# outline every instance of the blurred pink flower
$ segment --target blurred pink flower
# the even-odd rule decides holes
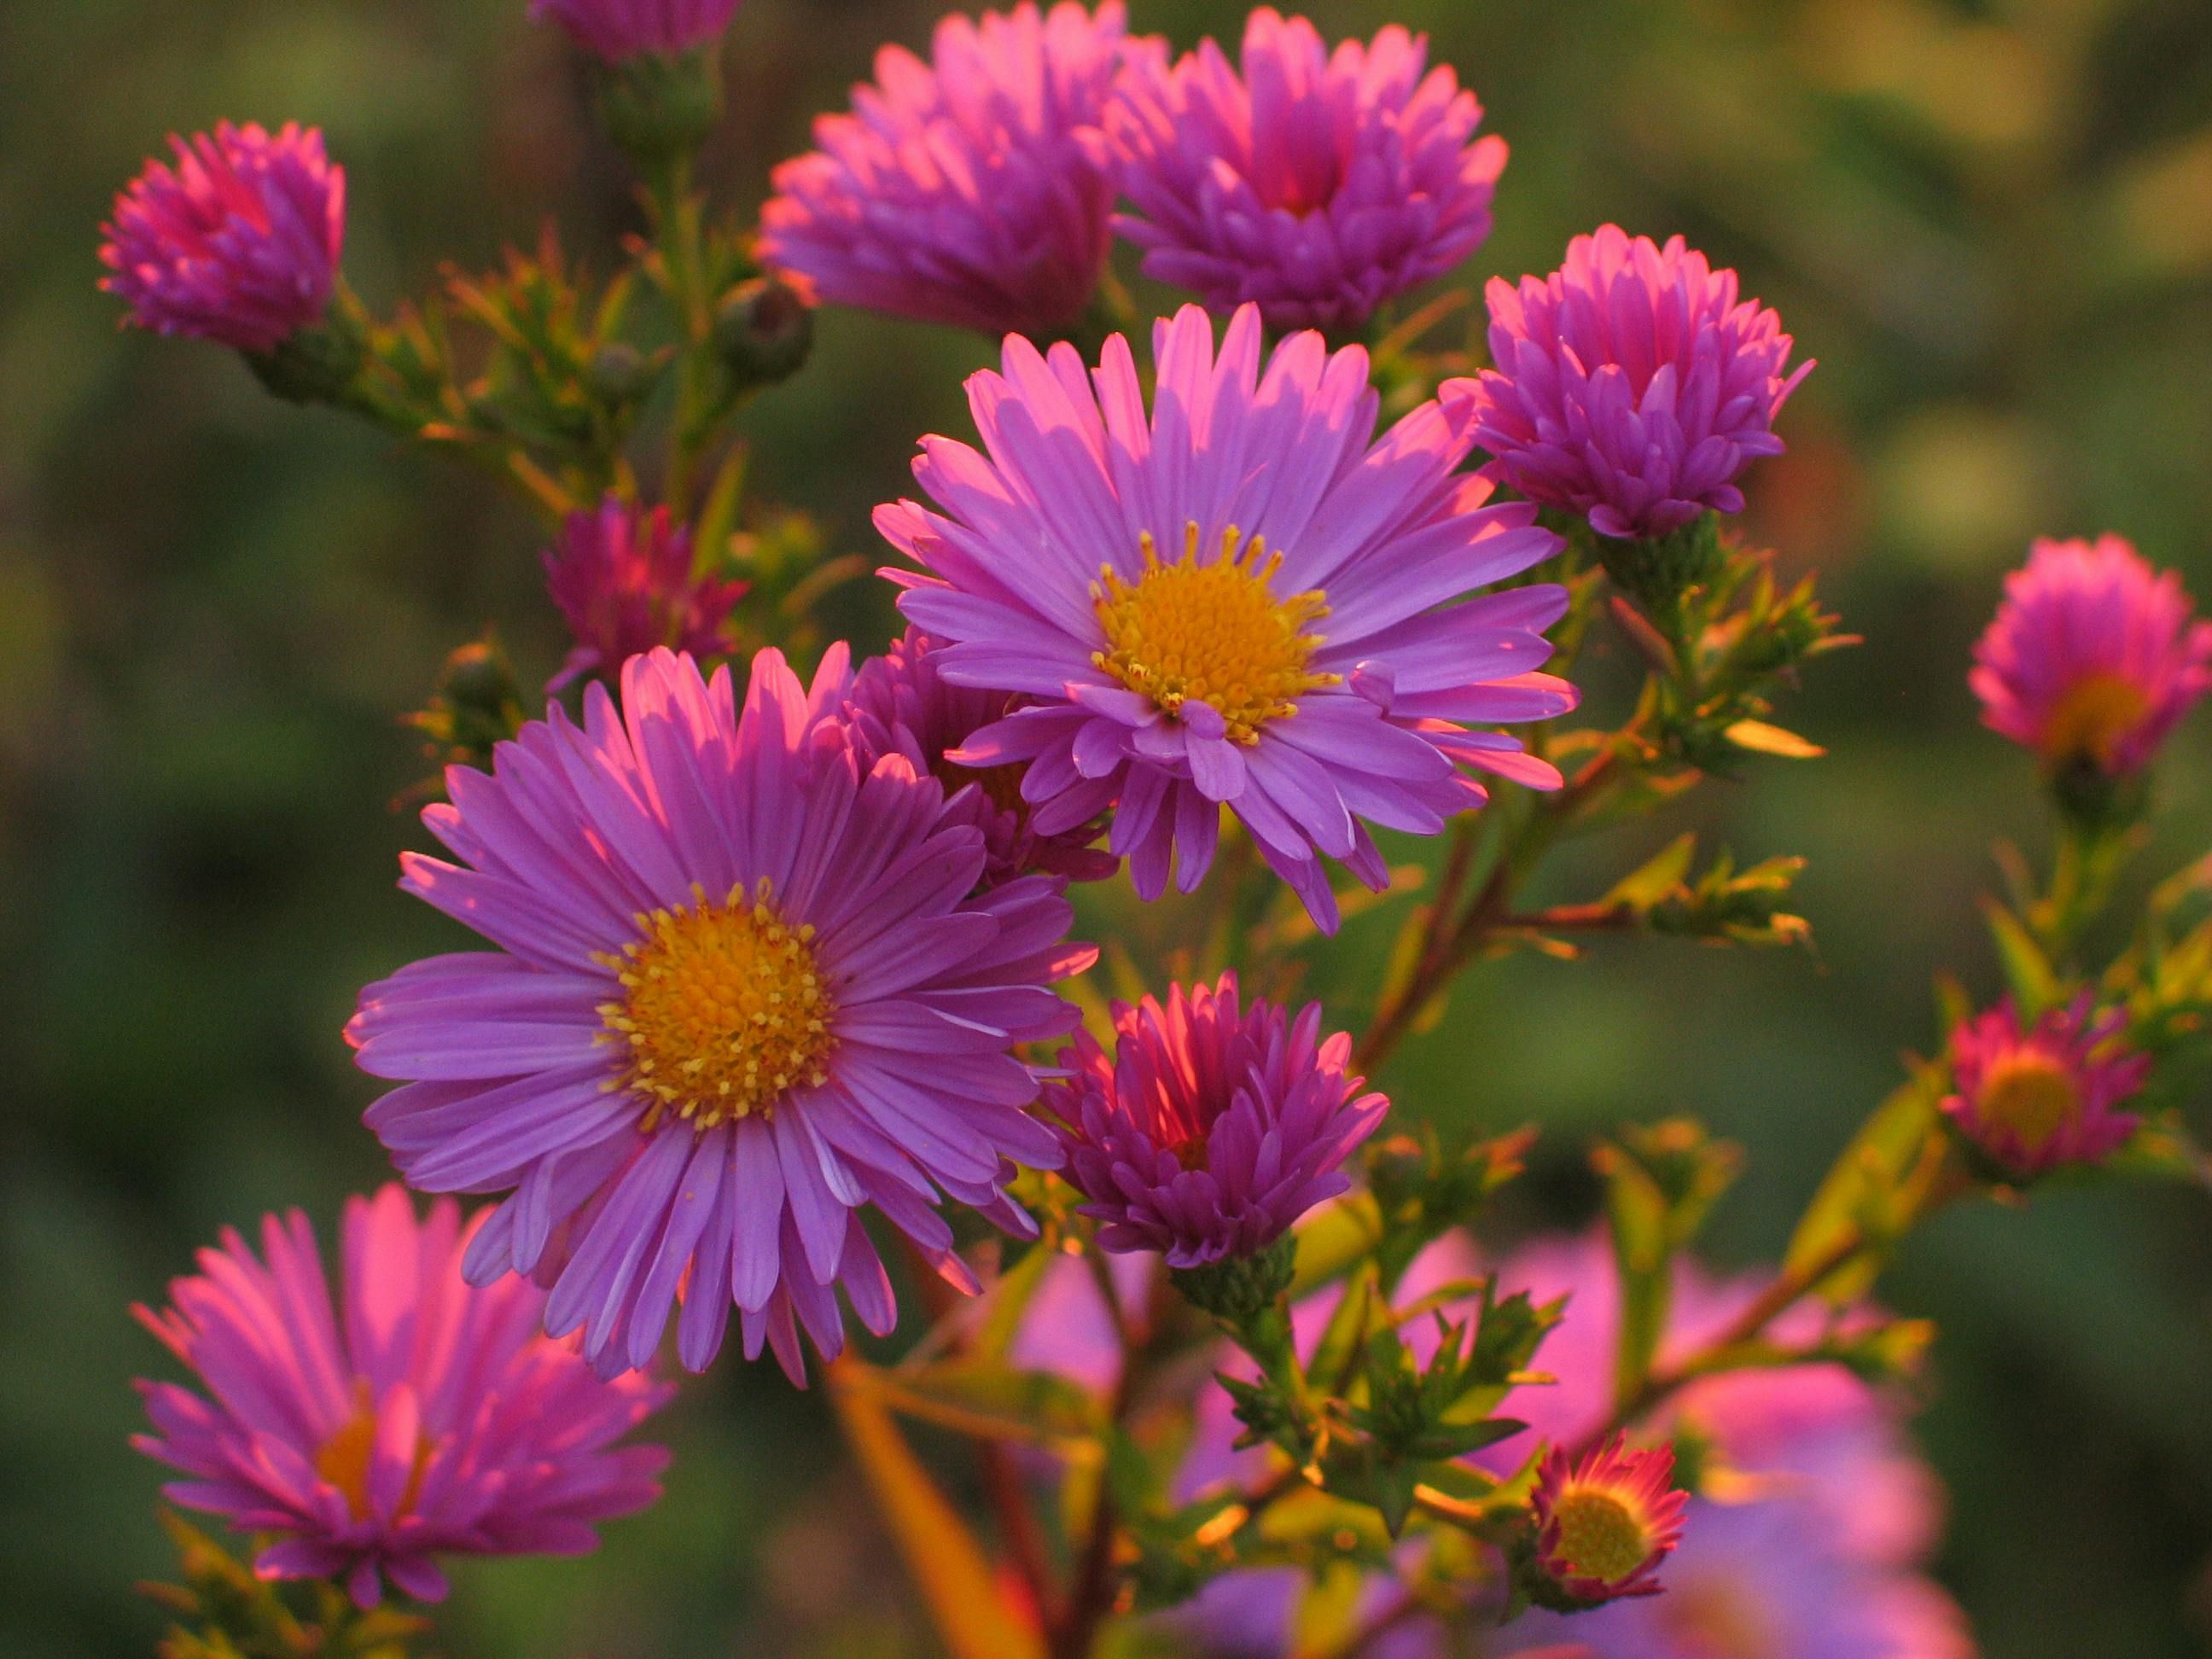
[[[681,54],[714,40],[726,29],[741,0],[532,0],[531,16],[540,22],[550,19],[567,30],[582,47],[611,63],[647,52],[672,56]]]
[[[2141,1089],[2153,1066],[2149,1056],[2128,1050],[2119,1039],[2128,1020],[2120,1009],[2097,1014],[2093,993],[2082,992],[2069,1006],[2049,1009],[2026,1030],[2010,1000],[1960,1025],[1951,1036],[1954,1090],[1941,1104],[1959,1132],[2009,1173],[2024,1178],[2062,1164],[2098,1163],[2124,1144],[2141,1123],[2139,1115],[2113,1109]]]
[[[610,493],[599,508],[568,514],[556,545],[543,555],[550,595],[562,613],[575,642],[547,690],[556,690],[586,674],[612,678],[630,657],[662,646],[707,658],[726,653],[732,648],[727,618],[749,585],[694,574],[690,526],[674,524],[665,506],[644,510]]]

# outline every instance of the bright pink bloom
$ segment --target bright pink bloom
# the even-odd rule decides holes
[[[2126,539],[2107,533],[2093,541],[2038,539],[2027,566],[2006,577],[2004,601],[1975,648],[1970,685],[1983,705],[1984,724],[2038,753],[2053,769],[2084,763],[2115,777],[2140,770],[2184,715],[2212,686],[2212,623],[2191,621],[2193,608],[2176,572],[2156,573]]]
[[[463,1224],[452,1200],[438,1201],[419,1224],[406,1192],[396,1183],[344,1206],[339,1297],[335,1306],[311,1225],[301,1212],[264,1218],[260,1257],[234,1230],[198,1256],[202,1274],[173,1280],[169,1309],[133,1312],[201,1380],[205,1395],[172,1382],[139,1382],[155,1432],[134,1437],[135,1447],[189,1476],[164,1488],[174,1503],[223,1515],[239,1529],[274,1535],[254,1562],[264,1578],[339,1578],[362,1607],[380,1601],[384,1576],[405,1595],[435,1601],[447,1592],[438,1555],[586,1553],[598,1546],[593,1522],[635,1512],[658,1498],[663,1448],[614,1443],[673,1395],[641,1372],[604,1382],[568,1343],[539,1334],[543,1291],[514,1276],[473,1287],[462,1279],[460,1259],[486,1218]]]
[[[1103,828],[1095,821],[1054,836],[1039,836],[1031,823],[1031,810],[1021,795],[1019,767],[975,771],[947,759],[977,731],[1005,717],[1014,700],[1005,694],[951,684],[938,671],[941,647],[918,629],[909,629],[880,656],[866,659],[855,673],[845,718],[866,766],[887,753],[902,753],[918,771],[938,776],[949,793],[948,810],[981,829],[989,854],[984,884],[994,886],[1026,873],[1042,872],[1082,882],[1108,878],[1119,869],[1120,860],[1094,845]]]
[[[987,453],[945,438],[925,438],[915,474],[943,512],[908,501],[878,509],[878,528],[929,574],[890,569],[908,620],[946,641],[938,671],[949,682],[1018,694],[1027,700],[952,757],[969,767],[1026,766],[1020,789],[1038,834],[1054,835],[1115,809],[1110,840],[1147,899],[1164,892],[1175,859],[1182,890],[1194,890],[1211,863],[1224,804],[1326,928],[1337,921],[1324,854],[1378,889],[1387,876],[1368,823],[1428,835],[1487,794],[1462,766],[1553,788],[1559,775],[1487,725],[1554,716],[1575,706],[1573,688],[1540,671],[1551,649],[1540,633],[1565,611],[1565,591],[1548,583],[1466,598],[1559,550],[1527,503],[1488,506],[1489,484],[1455,473],[1471,435],[1431,402],[1375,441],[1378,402],[1361,348],[1331,353],[1312,331],[1286,337],[1261,371],[1259,311],[1240,308],[1215,355],[1212,322],[1194,305],[1155,326],[1158,387],[1149,412],[1127,341],[1112,336],[1094,374],[1066,343],[1043,356],[1024,338],[1006,342],[1004,374],[977,374],[968,392]]]
[[[1122,190],[1136,211],[1115,217],[1115,228],[1144,250],[1146,275],[1197,293],[1218,313],[1256,301],[1272,328],[1356,329],[1384,300],[1453,270],[1489,235],[1492,191],[1508,155],[1502,138],[1474,139],[1483,110],[1448,65],[1426,70],[1427,40],[1393,24],[1366,46],[1347,40],[1330,53],[1310,22],[1261,7],[1247,20],[1240,76],[1211,38],[1170,70],[1162,52],[1133,53],[1130,85],[1108,118]]]
[[[100,258],[109,271],[100,285],[126,301],[130,323],[163,334],[201,337],[258,355],[272,351],[295,332],[321,319],[331,299],[342,251],[345,221],[344,174],[327,160],[321,132],[289,123],[272,137],[258,125],[221,123],[210,134],[170,139],[178,158],[174,168],[154,160],[116,199]]]
[[[2153,1067],[2150,1056],[2130,1051],[2119,1038],[2128,1021],[2123,1010],[2096,1013],[2094,994],[2085,991],[2068,1006],[2049,1010],[2025,1030],[2010,1000],[1961,1024],[1951,1036],[1954,1091],[1941,1104],[1960,1132],[2007,1170],[2023,1178],[2062,1164],[2100,1163],[2130,1138],[2142,1119],[2114,1108],[2139,1091]]]
[[[541,22],[550,18],[566,29],[579,44],[605,61],[617,62],[647,52],[678,56],[717,39],[727,27],[741,0],[532,0],[531,16]]]
[[[1475,425],[1474,441],[1493,457],[1483,471],[1534,501],[1586,514],[1594,530],[1610,538],[1655,538],[1686,526],[1705,510],[1740,512],[1744,498],[1734,482],[1751,459],[1784,450],[1771,426],[1788,397],[1814,365],[1808,360],[1784,375],[1793,343],[1773,312],[1739,296],[1737,273],[1714,270],[1678,235],[1662,247],[1609,224],[1571,241],[1563,268],[1547,277],[1487,284],[1492,368],[1443,386],[1446,405],[1464,404]]]
[[[1097,124],[1122,66],[1126,11],[1120,0],[1104,0],[1094,15],[1068,0],[1043,15],[1026,0],[1008,15],[948,15],[936,27],[928,64],[898,46],[878,52],[876,84],[854,88],[852,115],[823,115],[815,124],[816,150],[779,165],[761,221],[763,258],[830,301],[1001,334],[1057,332],[1084,313],[1107,261],[1114,190],[1103,163]]]
[[[1100,1220],[1099,1243],[1109,1251],[1162,1251],[1170,1267],[1187,1268],[1259,1253],[1280,1238],[1307,1209],[1349,1188],[1341,1164],[1380,1123],[1389,1103],[1380,1093],[1359,1093],[1364,1079],[1346,1074],[1352,1041],[1344,1032],[1321,1038],[1322,1005],[1311,1002],[1295,1017],[1264,998],[1242,1007],[1236,974],[1225,973],[1216,986],[1172,987],[1165,1006],[1152,997],[1113,1007],[1116,1046],[1110,1054],[1085,1031],[1060,1057],[1068,1079],[1047,1085],[1042,1106],[1058,1120],[1068,1178],[1088,1200],[1082,1212]]]
[[[555,690],[585,675],[614,676],[630,657],[661,646],[708,658],[730,650],[727,624],[730,613],[749,585],[694,574],[690,526],[674,523],[666,507],[643,510],[610,493],[599,509],[575,512],[567,518],[556,546],[544,554],[549,593],[563,615],[575,643],[547,690]]]
[[[844,1343],[839,1288],[871,1332],[896,1325],[893,1288],[860,1218],[872,1204],[956,1285],[974,1288],[936,1202],[941,1190],[1012,1231],[1035,1225],[1003,1193],[1015,1160],[1052,1168],[1061,1156],[1052,1133],[1024,1113],[1039,1084],[1014,1048],[1066,1035],[1077,1015],[1048,988],[1096,954],[1063,943],[1072,915],[1057,880],[1035,876],[976,894],[988,858],[982,831],[946,806],[942,786],[895,753],[864,769],[833,722],[850,689],[841,645],[806,689],[774,650],[757,654],[741,714],[726,666],[705,681],[691,660],[659,649],[624,665],[620,709],[601,684],[587,688],[580,730],[556,705],[497,750],[492,775],[457,766],[424,822],[461,862],[405,854],[402,886],[483,934],[496,951],[431,957],[366,989],[347,1034],[368,1073],[404,1082],[366,1115],[410,1183],[426,1190],[513,1191],[472,1244],[466,1270],[479,1283],[513,1268],[550,1285],[545,1326],[556,1335],[581,1328],[585,1352],[605,1374],[649,1360],[682,1294],[678,1356],[697,1370],[719,1350],[734,1302],[750,1358],[769,1344],[795,1382],[805,1379],[799,1328],[829,1358]]]
[[[1657,1568],[1680,1540],[1689,1496],[1672,1486],[1674,1457],[1670,1446],[1630,1451],[1620,1436],[1574,1459],[1555,1444],[1540,1462],[1532,1504],[1538,1530],[1537,1564],[1567,1597],[1587,1605],[1658,1593]]]

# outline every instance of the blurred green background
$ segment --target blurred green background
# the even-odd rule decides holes
[[[0,1650],[17,1657],[145,1653],[159,1621],[127,1587],[165,1565],[128,1378],[166,1362],[125,1317],[222,1224],[301,1201],[327,1231],[340,1196],[386,1177],[339,1030],[358,986],[453,935],[392,889],[395,853],[424,838],[393,801],[422,769],[394,713],[420,702],[448,647],[496,619],[529,677],[558,659],[526,519],[484,486],[328,416],[277,406],[224,353],[118,334],[93,258],[108,197],[167,132],[231,118],[319,122],[350,173],[352,279],[380,307],[557,218],[570,247],[604,268],[635,214],[562,41],[525,23],[522,0],[0,1]],[[1696,818],[1745,858],[1802,852],[1816,951],[1777,957],[1632,943],[1571,968],[1529,957],[1477,970],[1441,1029],[1408,1048],[1386,1080],[1403,1110],[1476,1127],[1539,1121],[1553,1133],[1530,1192],[1565,1222],[1587,1207],[1580,1137],[1627,1117],[1694,1109],[1749,1145],[1754,1166],[1714,1224],[1712,1254],[1731,1266],[1773,1253],[1825,1163],[1932,1029],[1929,977],[1949,963],[1993,993],[1976,909],[1993,835],[2040,850],[2045,830],[2029,764],[1978,727],[1963,680],[1968,646],[2030,534],[2120,530],[2212,596],[2212,9],[2198,0],[1363,0],[1318,9],[1332,34],[1408,21],[1480,91],[1514,153],[1473,278],[1552,268],[1567,236],[1601,220],[1688,237],[1743,273],[1821,365],[1784,419],[1792,453],[1753,474],[1753,526],[1821,581],[1866,647],[1820,664],[1785,718],[1833,754],[1708,789]],[[2087,1189],[1942,1218],[1904,1257],[1887,1296],[1945,1328],[1922,1438],[1953,1496],[1942,1571],[1993,1656],[2162,1656],[2212,1652],[2212,1200],[2182,1190]],[[465,1565],[447,1626],[451,1650],[472,1656],[926,1651],[894,1565],[813,1398],[726,1362],[664,1419],[678,1454],[665,1502],[583,1563]],[[750,411],[764,499],[820,515],[836,551],[872,552],[867,508],[902,489],[917,434],[966,430],[958,390],[979,341],[834,313],[811,371]],[[708,172],[726,198],[746,206],[885,39],[922,44],[934,9],[919,0],[748,0],[728,49],[732,114]],[[2212,844],[2212,769],[2201,714],[2163,773],[2160,868]],[[1185,44],[1241,27],[1230,0],[1134,0],[1135,23]],[[1672,824],[1569,859],[1551,896],[1585,897]],[[1370,983],[1389,923],[1352,926],[1330,978],[1351,994]]]

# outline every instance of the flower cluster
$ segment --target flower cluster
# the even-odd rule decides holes
[[[556,545],[543,555],[549,594],[576,641],[547,690],[555,690],[587,675],[615,676],[629,659],[661,646],[702,658],[726,653],[729,614],[748,590],[746,583],[696,574],[690,527],[675,524],[665,507],[643,511],[611,494],[596,511],[578,511],[566,518]]]

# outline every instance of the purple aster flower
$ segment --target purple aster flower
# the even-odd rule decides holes
[[[2212,623],[2191,621],[2193,608],[2176,572],[2156,572],[2125,538],[2107,533],[2094,541],[2038,539],[2025,568],[2006,577],[2004,602],[1976,647],[1970,684],[1982,704],[1984,725],[2036,752],[2053,770],[2085,763],[2110,776],[2125,776],[2142,769],[2185,714],[2212,687]]]
[[[347,1033],[364,1071],[404,1083],[366,1115],[411,1184],[428,1190],[512,1191],[471,1245],[465,1267],[477,1283],[513,1268],[548,1285],[547,1330],[583,1333],[583,1350],[605,1373],[647,1362],[682,1292],[677,1349],[686,1367],[702,1370],[718,1350],[734,1302],[749,1358],[768,1344],[795,1382],[804,1382],[800,1328],[826,1358],[842,1351],[839,1287],[871,1332],[895,1326],[894,1293],[861,1218],[872,1205],[958,1286],[975,1287],[935,1204],[941,1190],[1012,1231],[1035,1225],[1003,1192],[1019,1160],[1053,1168],[1061,1157],[1053,1133],[1024,1114],[1039,1085],[1013,1047],[1066,1035],[1076,1014],[1048,988],[1096,954],[1063,943],[1072,915],[1056,880],[1032,877],[976,894],[988,856],[981,830],[947,809],[941,785],[894,753],[865,770],[830,722],[850,689],[841,646],[805,689],[775,651],[757,653],[741,713],[726,667],[705,682],[690,659],[659,649],[624,665],[621,707],[595,682],[580,728],[556,706],[499,749],[491,775],[457,767],[424,821],[460,862],[405,855],[402,886],[482,933],[497,950],[428,958],[366,990]]]
[[[152,161],[116,200],[100,258],[109,271],[100,285],[127,303],[127,322],[161,334],[199,337],[254,354],[270,354],[297,331],[320,321],[331,298],[343,246],[345,216],[344,173],[328,161],[321,132],[289,123],[273,136],[258,125],[223,123],[211,133],[171,138],[177,164]]]
[[[1113,222],[1144,253],[1146,275],[1197,293],[1218,312],[1256,301],[1271,327],[1357,328],[1384,300],[1453,270],[1489,235],[1492,191],[1508,155],[1500,137],[1474,138],[1483,110],[1448,65],[1426,70],[1427,40],[1391,25],[1367,46],[1348,40],[1330,53],[1310,22],[1262,6],[1247,20],[1240,76],[1212,39],[1170,69],[1162,52],[1133,53],[1130,84],[1108,116],[1122,190],[1136,210]]]
[[[2069,1006],[2051,1008],[2025,1030],[2010,1000],[1961,1024],[1951,1036],[1954,1091],[1940,1103],[1957,1130],[1992,1160],[2014,1176],[2027,1177],[2063,1164],[2100,1163],[2128,1140],[2142,1121],[2139,1115],[2114,1109],[2142,1088],[2152,1068],[2151,1056],[2128,1050],[2121,1038],[2128,1020],[2121,1009],[2096,1012],[2094,994],[2083,991]]]
[[[928,64],[896,46],[878,54],[876,84],[854,88],[852,114],[819,117],[814,126],[817,150],[779,165],[762,219],[762,258],[827,301],[999,334],[1060,331],[1085,312],[1107,261],[1114,190],[1103,161],[1098,121],[1122,68],[1126,12],[1120,0],[1105,0],[1094,15],[1069,0],[1043,14],[1026,1],[1009,14],[945,17],[936,27]]]
[[[406,1192],[396,1183],[344,1206],[339,1299],[335,1306],[312,1228],[301,1212],[264,1218],[260,1256],[233,1230],[198,1257],[202,1273],[172,1281],[170,1308],[134,1313],[201,1380],[205,1394],[172,1382],[139,1382],[154,1429],[132,1443],[188,1477],[164,1488],[173,1502],[225,1515],[234,1527],[269,1537],[253,1564],[263,1578],[338,1578],[363,1608],[378,1602],[386,1576],[403,1593],[428,1601],[444,1598],[447,1583],[434,1558],[450,1554],[584,1553],[598,1545],[593,1522],[635,1512],[658,1498],[663,1448],[614,1444],[673,1394],[641,1372],[602,1382],[568,1343],[539,1333],[542,1291],[511,1275],[477,1286],[463,1280],[460,1259],[485,1218],[463,1224],[453,1200],[439,1200],[419,1224]]]
[[[1474,441],[1493,457],[1483,471],[1534,501],[1583,514],[1598,533],[1619,538],[1654,538],[1688,525],[1704,511],[1740,512],[1744,498],[1734,482],[1751,459],[1784,450],[1771,427],[1784,402],[1814,365],[1808,360],[1784,375],[1793,343],[1773,312],[1739,296],[1737,273],[1714,270],[1678,235],[1662,247],[1609,224],[1571,241],[1563,268],[1547,277],[1487,284],[1492,368],[1441,388],[1447,406],[1464,405],[1474,424]]]
[[[704,657],[729,651],[728,617],[749,585],[695,574],[690,526],[674,523],[666,507],[643,510],[610,493],[599,508],[569,514],[556,546],[544,554],[549,593],[566,620],[575,643],[547,689],[554,691],[586,675],[613,676],[630,657],[661,646]]]
[[[532,0],[531,16],[540,23],[550,18],[566,29],[579,44],[604,60],[615,63],[647,52],[675,57],[714,40],[726,29],[741,0]]]
[[[1162,1251],[1170,1267],[1189,1268],[1257,1254],[1282,1237],[1303,1212],[1350,1187],[1340,1166],[1380,1122],[1389,1102],[1346,1073],[1352,1042],[1346,1033],[1321,1038],[1322,1005],[1311,1003],[1296,1016],[1263,998],[1241,1006],[1237,975],[1226,973],[1216,986],[1172,987],[1165,1006],[1148,995],[1138,1006],[1115,1005],[1115,1052],[1110,1055],[1085,1032],[1060,1058],[1069,1076],[1046,1086],[1043,1106],[1059,1120],[1068,1178],[1089,1200],[1082,1211],[1102,1223],[1098,1239],[1109,1251]]]
[[[1259,311],[1240,308],[1215,355],[1211,321],[1195,305],[1155,325],[1158,388],[1149,413],[1127,341],[1109,337],[1095,373],[1065,343],[1043,356],[1024,338],[1008,339],[1003,372],[973,376],[969,398],[987,453],[945,438],[925,438],[915,474],[943,512],[908,501],[878,509],[878,528],[929,574],[888,570],[909,620],[946,641],[938,671],[947,682],[1020,694],[1026,701],[951,757],[967,767],[1026,766],[1020,787],[1038,834],[1054,835],[1115,809],[1109,848],[1128,859],[1138,892],[1158,897],[1176,859],[1179,886],[1193,891],[1211,864],[1225,805],[1326,929],[1337,923],[1324,854],[1379,890],[1387,876],[1369,823],[1426,835],[1487,796],[1463,766],[1552,788],[1559,775],[1504,734],[1467,726],[1546,718],[1574,707],[1573,688],[1539,671],[1551,651],[1541,633],[1565,611],[1565,589],[1544,583],[1467,599],[1470,591],[1528,568],[1560,548],[1526,502],[1487,506],[1488,483],[1455,473],[1472,434],[1430,402],[1374,441],[1378,403],[1359,347],[1330,353],[1316,332],[1289,336],[1261,370]]]
[[[950,795],[949,810],[982,830],[989,855],[984,881],[992,886],[1033,872],[1056,874],[1078,881],[1102,880],[1116,872],[1120,860],[1094,844],[1103,829],[1095,821],[1050,836],[1035,833],[1030,805],[1021,798],[1019,767],[973,770],[948,759],[974,732],[1005,717],[1014,701],[1006,694],[951,684],[938,672],[939,646],[920,629],[910,629],[880,656],[865,660],[857,672],[844,715],[866,766],[887,753],[902,753],[918,771],[938,776]]]

